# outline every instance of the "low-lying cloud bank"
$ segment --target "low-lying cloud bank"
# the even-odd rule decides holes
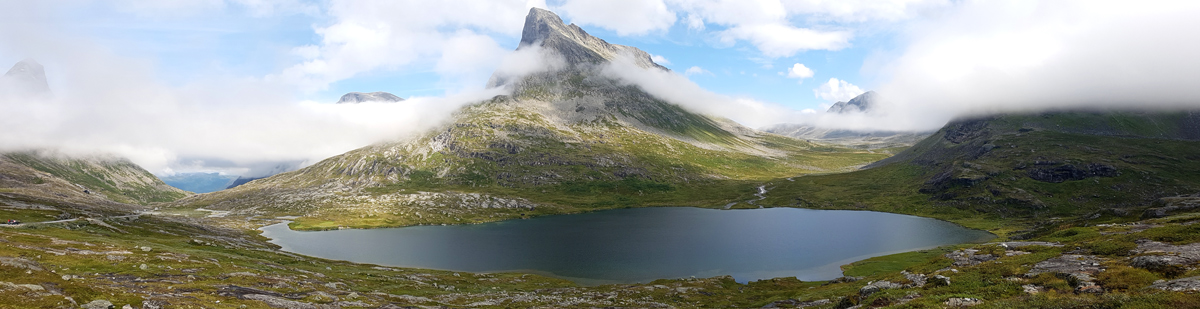
[[[654,95],[702,113],[726,117],[755,128],[780,123],[797,123],[835,129],[902,131],[924,131],[937,129],[953,118],[982,114],[1063,109],[1200,109],[1200,42],[1195,31],[1200,28],[1200,2],[1152,1],[1142,2],[1092,1],[967,1],[932,12],[926,18],[905,23],[898,51],[878,53],[864,64],[864,75],[875,76],[874,88],[882,100],[870,114],[834,114],[811,110],[799,111],[771,103],[725,96],[706,91],[677,73],[638,71],[626,64],[615,63],[605,71],[612,76],[638,85]]]

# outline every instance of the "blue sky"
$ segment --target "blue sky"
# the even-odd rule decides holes
[[[102,1],[43,8],[43,13],[61,21],[57,30],[86,39],[117,54],[151,63],[159,79],[172,84],[185,85],[200,77],[220,76],[256,78],[275,74],[303,60],[294,55],[293,49],[304,46],[321,46],[323,37],[317,30],[343,21],[329,13],[332,4],[322,1],[282,1],[267,11],[237,1],[219,2],[203,1],[190,5],[132,8]],[[859,29],[864,23],[811,22],[805,14],[792,14],[785,20],[789,26],[802,27],[813,25],[856,32],[847,45],[834,49],[805,49],[789,52],[787,56],[768,56],[747,41],[720,42],[713,37],[731,26],[708,22],[703,29],[690,28],[682,18],[686,13],[676,5],[671,5],[678,20],[668,27],[640,33],[620,33],[595,22],[581,25],[590,33],[614,43],[638,47],[669,60],[664,65],[681,74],[694,66],[703,69],[705,73],[688,75],[691,80],[716,93],[777,103],[795,109],[821,109],[831,101],[814,96],[814,89],[833,77],[870,90],[870,77],[859,73],[864,59],[885,46],[891,33]],[[295,93],[297,99],[331,102],[348,91],[388,91],[404,97],[421,96],[441,96],[484,84],[487,76],[448,77],[434,69],[432,60],[438,56],[433,54],[401,65],[386,65],[359,71],[348,77],[335,79],[318,87],[301,86]],[[503,50],[515,49],[520,34],[476,25],[457,26],[452,22],[443,22],[430,31],[453,32],[460,28],[490,37]],[[526,7],[532,5],[554,9],[567,5],[563,0],[547,3],[514,3],[510,29],[519,29]],[[784,75],[796,62],[814,70],[814,75],[801,81]],[[9,62],[36,56],[5,52],[0,59]],[[568,23],[573,21],[572,15],[560,13]]]
[[[548,8],[592,34],[613,43],[634,46],[666,59],[674,73],[619,72],[618,77],[670,102],[701,113],[725,117],[757,129],[782,122],[849,130],[935,130],[953,118],[992,113],[1072,108],[1200,108],[1200,18],[1200,1],[1030,0],[180,0],[77,0],[69,1],[0,1],[0,66],[32,57],[45,66],[53,99],[36,103],[0,96],[0,151],[46,147],[76,153],[110,153],[124,156],[162,176],[181,171],[245,172],[250,167],[286,162],[313,162],[376,142],[406,138],[442,124],[457,107],[502,93],[483,88],[493,70],[511,61],[529,7]],[[411,99],[404,104],[341,106],[330,104],[350,91],[387,91]],[[821,112],[832,101],[846,100],[865,90],[878,91],[881,99],[870,113],[842,114]],[[808,70],[787,74],[798,63]]]

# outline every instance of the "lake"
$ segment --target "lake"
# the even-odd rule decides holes
[[[292,231],[283,223],[262,228],[263,234],[284,250],[316,257],[382,265],[474,272],[516,271],[543,274],[589,284],[647,282],[655,279],[731,275],[740,282],[779,277],[796,277],[806,281],[834,279],[841,276],[839,265],[871,257],[953,244],[987,241],[995,235],[934,219],[878,212],[783,208],[724,210],[683,207],[656,207],[610,210],[472,225],[420,226],[381,229],[317,231]]]

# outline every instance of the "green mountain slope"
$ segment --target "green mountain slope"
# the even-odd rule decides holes
[[[1000,221],[1040,222],[1050,218],[1094,213],[1099,215],[1138,216],[1144,208],[1160,205],[1162,198],[1200,193],[1200,112],[1049,112],[1038,114],[1009,115],[975,118],[952,122],[932,136],[895,156],[873,164],[867,169],[844,174],[795,178],[795,182],[779,181],[763,204],[820,208],[854,208],[925,215],[952,220],[981,228],[997,227]]]
[[[249,213],[301,215],[297,228],[359,227],[490,221],[538,214],[563,213],[615,207],[678,205],[717,207],[742,198],[753,198],[755,181],[804,174],[845,171],[888,156],[872,152],[822,146],[746,128],[729,120],[702,115],[656,98],[638,88],[601,75],[602,65],[622,54],[644,60],[643,69],[661,70],[644,52],[631,47],[609,44],[562,22],[550,12],[534,8],[527,19],[524,42],[546,42],[543,48],[569,56],[566,68],[517,77],[493,78],[493,82],[504,79],[513,93],[467,106],[456,112],[452,122],[413,140],[373,145],[336,156],[300,170],[255,181],[232,189],[181,200],[179,207],[200,207]]]
[[[189,194],[188,192],[169,186],[152,174],[126,159],[104,156],[73,157],[44,151],[26,151],[0,154],[0,192],[36,197],[44,197],[82,201],[106,200],[120,203],[139,204],[174,201]]]

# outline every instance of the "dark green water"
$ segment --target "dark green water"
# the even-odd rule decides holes
[[[869,257],[952,244],[984,241],[994,237],[988,233],[933,219],[877,212],[814,210],[787,208],[740,210],[720,210],[682,207],[662,207],[609,210],[582,214],[552,216],[475,225],[445,226],[423,226],[383,229],[306,232],[291,231],[284,223],[262,228],[264,234],[285,250],[317,257],[383,265],[476,272],[521,271],[540,273],[571,279],[584,284],[646,282],[659,278],[702,277],[732,275],[739,281],[791,276],[806,280],[827,280],[841,276],[838,266]]]

